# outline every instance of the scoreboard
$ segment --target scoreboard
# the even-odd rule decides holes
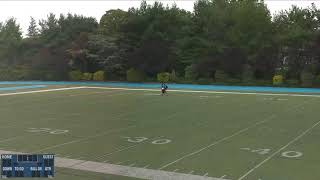
[[[2,154],[1,157],[1,178],[23,177],[54,177],[54,155],[52,154]]]

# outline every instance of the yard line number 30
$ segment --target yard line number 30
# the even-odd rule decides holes
[[[149,139],[150,138],[144,137],[122,137],[126,139],[127,139],[128,142],[136,143],[140,143],[145,141]],[[156,145],[167,144],[171,142],[171,140],[169,139],[158,139],[154,140],[150,143],[153,144],[158,144]]]
[[[57,134],[62,134],[67,133],[70,131],[68,130],[57,129],[45,128],[29,128],[25,131],[32,133],[39,133],[43,132],[41,133]]]

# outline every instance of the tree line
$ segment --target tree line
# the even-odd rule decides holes
[[[156,81],[158,77],[168,76],[167,80],[174,82],[205,83],[203,84],[217,83],[265,85],[308,86],[319,86],[320,79],[320,10],[314,5],[304,8],[293,6],[288,10],[282,11],[272,16],[262,0],[198,0],[194,5],[193,13],[179,8],[175,5],[171,6],[165,6],[159,2],[149,5],[143,0],[138,8],[131,8],[126,11],[115,9],[106,11],[99,22],[94,18],[70,14],[57,16],[51,13],[44,19],[37,22],[31,17],[27,37],[23,37],[19,25],[13,17],[0,24],[0,80],[80,80],[151,81]]]

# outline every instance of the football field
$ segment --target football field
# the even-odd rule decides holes
[[[0,92],[0,151],[6,151],[28,153],[53,153],[61,160],[57,162],[56,179],[60,180],[145,179],[170,179],[255,180],[320,180],[320,175],[320,113],[318,109],[320,101],[320,94],[284,94],[180,90],[169,91],[168,96],[160,96],[159,89],[135,89],[100,87],[73,86],[48,86],[43,88]]]

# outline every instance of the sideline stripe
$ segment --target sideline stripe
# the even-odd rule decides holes
[[[320,95],[301,94],[290,94],[282,93],[284,94],[274,93],[259,93],[241,92],[222,91],[204,91],[190,90],[186,90],[170,89],[169,92],[177,92],[196,93],[203,93],[222,94],[226,94],[245,95],[254,95],[273,96],[284,96],[303,97],[316,97],[320,98]],[[85,86],[82,88],[97,89],[102,89],[113,90],[117,90],[142,91],[152,91],[159,92],[159,90],[155,89],[151,89],[125,88],[121,88],[103,87],[89,86]]]
[[[78,87],[63,88],[51,89],[44,90],[30,91],[22,92],[8,93],[4,93],[0,94],[0,96],[5,96],[16,95],[25,94],[40,93],[44,92],[61,91],[67,90],[82,89],[99,89],[114,90],[118,90],[137,91],[148,91],[159,92],[159,90],[155,89],[126,88],[117,88],[107,87],[87,86],[82,86]],[[320,95],[300,94],[288,94],[282,93],[284,94],[274,93],[259,93],[241,92],[221,91],[205,91],[189,90],[185,90],[171,89],[168,91],[172,92],[176,92],[195,93],[200,93],[219,94],[226,94],[245,95],[253,95],[272,96],[283,96],[302,97],[315,97],[320,98]]]
[[[237,180],[243,180],[245,178],[255,170],[271,159],[276,155],[289,146],[295,142],[300,139],[314,128],[320,124],[320,121],[319,121],[316,123],[311,127],[306,130],[298,136],[289,142],[289,143],[282,147],[277,151],[272,154],[264,160],[258,164],[242,176]]]
[[[131,177],[143,179],[164,180],[221,180],[228,180],[226,179],[209,177],[196,175],[186,174],[166,171],[156,170],[141,168],[110,164],[108,163],[103,163],[97,162],[72,159],[56,157],[55,160],[55,167],[67,168],[86,171],[108,174]],[[25,153],[8,151],[0,150],[0,154],[27,154]]]
[[[9,93],[4,93],[0,94],[0,96],[9,96],[14,95],[27,94],[40,93],[45,92],[60,91],[70,90],[79,89],[83,89],[87,87],[71,87],[69,88],[65,88],[49,89],[44,90],[30,91],[21,92]]]

